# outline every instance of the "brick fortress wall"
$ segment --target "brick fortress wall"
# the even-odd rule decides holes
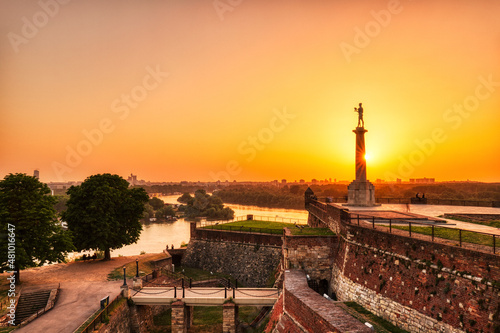
[[[275,305],[265,332],[289,333],[295,332],[373,332],[368,327],[347,313],[333,302],[324,298],[308,287],[305,273],[297,270],[287,270],[285,273],[285,280],[283,289],[283,293]]]
[[[334,230],[338,230],[340,245],[336,254],[332,272],[331,286],[341,301],[355,301],[369,310],[403,328],[413,332],[436,332],[440,331],[455,332],[494,332],[496,327],[500,326],[500,289],[500,256],[406,237],[347,223],[345,212],[341,207],[321,203],[314,201],[309,204],[310,222],[322,226],[327,225]]]

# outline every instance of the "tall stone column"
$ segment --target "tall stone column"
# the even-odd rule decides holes
[[[359,182],[367,182],[366,171],[366,163],[365,154],[366,156],[364,134],[368,131],[362,127],[358,127],[353,131],[356,135],[355,161],[356,169],[356,176],[355,180]]]
[[[374,185],[367,180],[366,164],[365,153],[366,155],[364,134],[368,131],[363,127],[365,126],[359,127],[352,131],[356,134],[355,159],[355,166],[356,178],[348,187],[348,199],[347,206],[362,206],[366,207],[379,205],[375,201],[375,192]]]

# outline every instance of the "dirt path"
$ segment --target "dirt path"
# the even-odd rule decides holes
[[[121,267],[128,263],[132,262],[138,259],[142,261],[146,261],[151,258],[159,255],[157,254],[147,254],[143,255],[123,257],[116,257],[108,261],[97,260],[84,262],[80,261],[60,264],[50,265],[41,267],[31,268],[21,271],[21,279],[23,288],[31,285],[61,283],[63,282],[92,281],[107,281],[108,274],[118,267]]]
[[[147,261],[159,255],[157,254],[147,254],[145,255],[113,258],[109,261],[98,260],[85,262],[74,262],[27,269],[22,271],[20,277],[22,282],[21,291],[37,289],[52,288],[60,284],[60,293],[54,308],[39,318],[19,329],[15,330],[16,333],[65,333],[72,332],[77,328],[91,315],[99,308],[99,300],[109,295],[112,301],[120,292],[123,281],[108,281],[108,276],[114,269],[136,260]],[[128,279],[127,284],[131,285],[132,281]],[[1,274],[2,280],[5,274]]]

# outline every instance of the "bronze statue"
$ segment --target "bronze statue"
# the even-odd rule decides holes
[[[357,127],[364,127],[363,112],[363,110],[362,103],[359,103],[359,107],[357,109],[355,106],[354,111],[357,112],[358,112],[358,123]]]

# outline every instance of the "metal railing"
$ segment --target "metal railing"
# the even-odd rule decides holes
[[[97,311],[91,316],[88,318],[93,318],[91,317],[95,316],[90,323],[83,327],[83,330],[82,327],[85,323],[81,325],[78,329],[73,332],[76,333],[89,333],[95,331],[99,324],[103,322],[105,317],[109,316],[109,312],[108,310],[118,302],[122,297],[119,295],[112,301],[103,309],[100,309]]]
[[[223,287],[216,287],[208,288],[213,290],[206,292],[196,291],[199,290],[208,289],[206,288],[199,288],[193,287],[194,280],[190,278],[186,280],[187,279],[181,278],[181,286],[173,286],[172,289],[166,291],[170,291],[174,290],[174,298],[185,298],[186,289],[192,293],[200,295],[202,297],[219,293],[224,291],[224,298],[227,299],[231,296],[234,300],[236,297],[236,289],[243,295],[251,297],[256,297],[263,298],[267,297],[276,296],[279,298],[279,294],[280,292],[278,288],[238,288],[238,280],[231,281],[231,279],[227,278],[218,279]],[[258,294],[252,294],[251,291],[256,289],[263,290],[268,290],[271,294],[262,295]],[[140,293],[146,293],[141,289],[136,292],[134,296]],[[89,333],[86,331],[80,331],[82,332]],[[93,324],[91,323],[88,327],[89,327]]]
[[[257,221],[279,222],[286,223],[307,224],[307,219],[281,217],[279,217],[252,215],[252,220]],[[247,221],[249,216],[245,215],[246,216],[238,216],[228,220],[206,220],[197,222],[197,227],[206,227],[216,225],[224,224],[241,221]]]
[[[174,272],[164,269],[161,273],[175,280],[173,282],[180,284],[189,283],[190,288],[193,284],[196,285],[202,282],[207,283],[214,283],[222,285],[228,284],[226,282],[231,280],[227,278],[222,278],[219,276],[210,274],[200,275],[195,278],[189,277],[182,272]]]
[[[218,225],[208,225],[210,226],[205,226],[204,229],[213,230],[218,230],[234,232],[245,233],[257,233],[262,234],[281,235],[283,232],[283,228],[257,228],[253,227],[237,226],[230,226],[222,228],[219,228]]]
[[[367,227],[366,223],[371,224],[372,229],[377,229],[376,225],[383,227],[383,231],[387,231],[387,227],[390,234],[394,229],[407,231],[410,238],[415,238],[415,234],[426,236],[429,236],[431,241],[434,242],[436,238],[448,241],[458,241],[458,246],[463,247],[464,243],[473,244],[488,247],[492,247],[493,253],[496,254],[496,238],[500,236],[495,234],[471,230],[456,228],[440,225],[438,226],[432,223],[426,222],[419,222],[407,220],[377,218],[373,216],[358,214],[354,213],[350,213],[350,218],[347,223],[361,225],[360,221],[364,221],[365,223],[364,227]],[[491,238],[491,245],[483,243],[468,241],[471,237],[464,237],[469,234],[474,234],[485,240],[487,238]],[[445,238],[437,232],[440,229],[446,229],[457,233],[456,238]],[[431,228],[429,229],[416,229],[420,227]],[[425,233],[424,230],[430,232]],[[405,226],[401,226],[402,223]]]

